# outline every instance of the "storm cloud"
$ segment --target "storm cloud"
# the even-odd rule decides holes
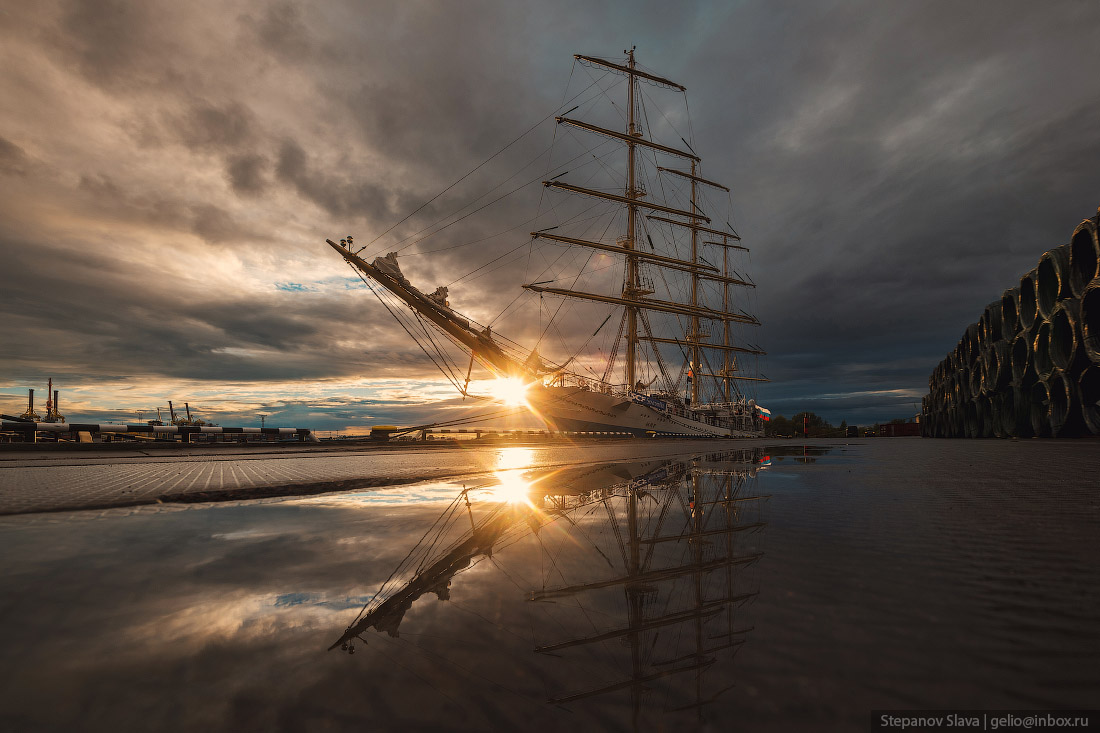
[[[1094,3],[737,3],[436,3],[137,3],[27,3],[0,16],[0,363],[0,410],[21,412],[23,390],[51,376],[81,394],[75,402],[89,418],[123,409],[112,393],[123,382],[172,394],[253,391],[235,408],[207,400],[206,413],[229,421],[247,409],[295,405],[285,416],[336,429],[371,416],[387,423],[431,416],[428,407],[404,408],[386,397],[393,377],[445,387],[433,365],[323,241],[353,233],[372,255],[402,248],[402,268],[419,288],[452,285],[451,305],[488,324],[518,339],[533,343],[552,308],[533,295],[517,300],[519,281],[552,264],[548,253],[527,243],[534,219],[549,209],[538,181],[551,164],[544,152],[556,135],[551,116],[586,73],[573,67],[573,52],[616,58],[633,43],[644,66],[689,86],[692,144],[705,158],[705,176],[731,185],[735,227],[752,253],[744,265],[758,286],[746,303],[765,325],[749,337],[768,351],[758,399],[779,413],[810,409],[835,422],[863,423],[914,414],[932,368],[980,313],[1100,204],[1100,11]],[[565,309],[561,328],[588,336],[594,319]],[[564,360],[566,344],[548,337],[539,352]],[[607,354],[605,333],[588,347],[593,361]],[[585,262],[575,252],[553,266],[564,272]],[[427,204],[455,180],[488,160],[485,167]],[[491,156],[534,126],[503,155]],[[318,385],[346,385],[335,395]]]

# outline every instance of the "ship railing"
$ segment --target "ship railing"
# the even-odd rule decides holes
[[[614,385],[594,379],[586,378],[582,376],[570,374],[562,375],[562,386],[574,386],[583,390],[596,392],[606,394],[620,394],[622,390],[618,389]]]

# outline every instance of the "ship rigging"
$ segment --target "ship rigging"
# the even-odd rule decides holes
[[[449,286],[441,286],[429,294],[415,287],[402,272],[395,251],[368,259],[351,237],[327,243],[342,256],[423,351],[465,398],[476,363],[504,381],[493,392],[500,395],[508,384],[521,392],[522,402],[553,429],[719,437],[762,436],[766,412],[757,407],[752,383],[769,380],[755,367],[765,352],[744,334],[761,323],[747,308],[755,282],[734,268],[733,258],[747,256],[748,249],[732,226],[705,212],[716,210],[707,192],[724,191],[729,202],[729,187],[702,176],[702,159],[682,134],[678,145],[656,141],[653,129],[676,133],[676,125],[661,111],[662,124],[651,123],[641,84],[684,95],[684,86],[639,67],[631,48],[623,63],[577,54],[574,64],[603,73],[592,82],[599,95],[582,92],[561,106],[579,102],[563,113],[554,113],[555,139],[541,184],[547,209],[533,219],[554,223],[530,232],[527,257],[571,262],[520,283],[529,303],[537,297],[540,331],[531,349],[506,338],[492,326],[504,313],[483,325],[451,308]],[[625,131],[570,116],[576,111],[593,113],[599,100],[612,100],[611,111],[624,117]],[[579,154],[553,157],[561,129],[571,141],[588,141]],[[625,108],[617,105],[600,82],[620,77],[626,82]],[[584,333],[598,322],[598,327],[579,345],[570,350],[560,332]],[[545,357],[552,328],[564,347],[555,361]],[[621,279],[611,282],[605,261],[612,256],[621,258]],[[606,328],[618,312],[618,330],[609,343]],[[543,326],[546,298],[559,300]],[[564,303],[588,304],[595,312],[564,308]],[[602,331],[606,349],[590,347]],[[561,180],[573,173],[589,177],[583,181]],[[468,358],[454,357],[452,345]],[[551,258],[550,250],[559,248],[563,253]],[[625,148],[625,157],[611,155]]]
[[[400,639],[402,630],[416,638],[434,614],[418,617],[414,605],[429,594],[476,617],[486,618],[468,606],[484,593],[494,610],[491,625],[514,639],[530,640],[537,659],[521,655],[515,660],[522,668],[543,664],[563,689],[547,689],[546,703],[567,705],[595,699],[601,705],[625,702],[634,731],[651,712],[692,709],[698,715],[730,686],[714,690],[704,677],[709,670],[731,660],[752,629],[738,611],[758,594],[751,569],[762,556],[763,509],[769,496],[758,494],[756,477],[771,461],[759,448],[655,460],[624,462],[555,470],[503,471],[485,484],[467,487],[450,503],[329,649],[355,653],[357,645]],[[475,588],[488,582],[484,572],[473,573],[451,597],[454,582],[482,561],[496,568],[518,592],[504,594]]]

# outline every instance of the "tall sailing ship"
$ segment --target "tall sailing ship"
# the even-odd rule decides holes
[[[537,280],[521,286],[541,303],[546,296],[612,309],[592,337],[618,316],[619,330],[602,362],[602,374],[585,362],[592,353],[576,352],[554,362],[539,353],[539,343],[530,349],[451,309],[445,285],[427,295],[402,274],[395,251],[368,261],[350,236],[338,242],[326,240],[377,294],[380,290],[400,301],[386,307],[402,323],[404,305],[412,310],[416,322],[402,326],[465,396],[475,362],[503,381],[498,392],[519,388],[523,403],[553,430],[627,433],[646,436],[761,437],[769,412],[756,404],[752,384],[768,380],[755,366],[764,352],[758,345],[736,335],[761,324],[745,307],[755,283],[734,268],[731,259],[749,252],[727,219],[722,226],[704,212],[708,191],[729,193],[730,188],[701,176],[701,158],[681,134],[682,147],[654,141],[640,84],[685,93],[684,86],[640,68],[632,48],[622,63],[576,54],[576,63],[626,80],[624,132],[568,116],[582,104],[554,117],[560,129],[623,149],[618,160],[586,151],[609,175],[610,185],[589,188],[561,180],[568,170],[541,181],[547,194],[596,203],[555,225],[531,232],[530,246],[575,248],[621,258],[622,278],[602,292],[556,286],[559,279],[578,282],[583,275]],[[443,352],[440,337],[470,356],[464,382],[457,362]],[[593,237],[570,236],[560,230],[571,225],[597,234]],[[597,206],[604,207],[594,216],[582,216]],[[646,120],[651,134],[644,132],[639,121]],[[665,116],[664,129],[677,129]]]

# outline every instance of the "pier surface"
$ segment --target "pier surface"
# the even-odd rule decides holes
[[[0,454],[0,515],[94,509],[160,503],[191,503],[305,495],[376,488],[492,472],[507,458],[510,468],[540,468],[765,446],[796,450],[804,441],[765,439],[720,441],[656,440],[574,443],[482,443],[294,446],[187,446],[66,451],[6,451]],[[853,441],[877,456],[876,468],[893,472],[907,468],[894,463],[903,460],[928,481],[948,483],[963,481],[977,485],[1027,486],[1028,482],[1053,483],[1071,489],[1092,485],[1100,471],[1100,445],[1096,440],[1068,441],[952,441],[912,438],[876,438]],[[808,440],[809,445],[842,446],[851,442],[843,439]],[[907,450],[900,453],[890,448],[898,441],[906,441]]]
[[[0,454],[0,515],[92,509],[159,503],[190,503],[304,495],[390,486],[488,472],[499,467],[505,451],[512,468],[567,466],[587,463],[673,455],[692,450],[706,451],[763,445],[770,441],[629,441],[570,444],[522,443],[435,445],[400,444],[375,446],[176,446],[168,448],[74,451],[7,451]]]
[[[627,690],[550,706],[547,696],[594,689],[632,673],[630,650],[616,638],[549,655],[534,648],[624,627],[637,596],[618,585],[535,604],[531,593],[556,585],[613,579],[629,558],[614,527],[630,527],[623,494],[507,543],[426,593],[404,612],[400,636],[368,630],[354,657],[326,650],[405,562],[424,563],[413,551],[453,506],[463,486],[488,486],[498,470],[671,456],[701,466],[674,483],[684,500],[658,509],[655,484],[637,493],[646,537],[675,536],[693,516],[725,526],[727,510],[690,506],[687,493],[726,476],[745,498],[766,498],[756,513],[735,520],[767,525],[700,545],[708,557],[762,553],[759,560],[736,570],[647,585],[649,619],[724,596],[727,581],[754,598],[707,621],[706,633],[734,635],[736,647],[715,649],[705,678],[687,674],[660,677],[661,695],[645,696],[639,719],[659,729],[700,730],[698,714],[751,731],[866,730],[870,710],[1095,710],[1100,681],[1100,491],[1100,445],[1096,441],[876,438],[859,440],[667,441],[561,444],[358,447],[315,446],[146,449],[147,455],[128,451],[0,452],[0,548],[0,624],[9,632],[0,663],[17,673],[0,690],[0,730],[240,730],[244,718],[252,729],[432,730],[513,730],[639,730]],[[645,645],[696,639],[691,626],[653,628]],[[696,551],[667,542],[652,566],[660,570]],[[755,448],[753,477],[722,449]],[[722,690],[696,709],[699,690]],[[426,477],[421,485],[384,489]]]

